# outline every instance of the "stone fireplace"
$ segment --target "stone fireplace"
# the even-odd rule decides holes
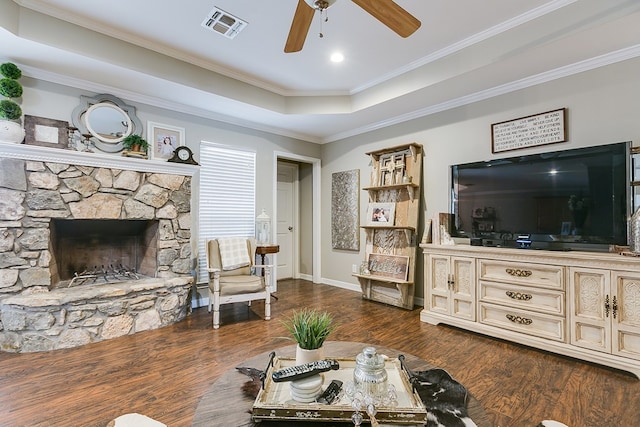
[[[193,280],[194,263],[191,248],[191,181],[194,167],[183,165],[166,165],[158,162],[24,146],[0,147],[0,350],[14,352],[44,351],[72,347],[167,325],[184,318],[189,310],[189,294]]]

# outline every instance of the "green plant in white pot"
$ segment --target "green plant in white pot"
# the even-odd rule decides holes
[[[13,100],[21,97],[23,92],[22,86],[18,81],[22,75],[21,70],[13,63],[8,62],[0,65],[0,73],[3,77],[0,81],[0,94],[6,98],[0,101],[0,142],[20,143],[24,140],[25,133],[21,120],[22,116],[22,110],[19,104]]]
[[[291,335],[291,339],[297,342],[296,357],[296,363],[301,364],[319,360],[324,357],[323,351],[323,345],[326,339],[338,326],[333,317],[329,312],[312,309],[304,308],[300,310],[294,310],[291,316],[282,322]]]

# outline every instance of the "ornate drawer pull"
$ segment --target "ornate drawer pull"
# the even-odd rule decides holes
[[[506,314],[506,318],[512,322],[524,325],[529,325],[533,323],[532,319],[525,318],[520,316],[516,316],[511,314]]]
[[[511,298],[517,300],[526,301],[531,300],[533,296],[530,294],[526,294],[518,292],[508,291],[506,291],[506,295]]]
[[[510,275],[512,276],[521,277],[528,277],[532,275],[532,272],[528,270],[516,269],[507,268],[505,271]]]

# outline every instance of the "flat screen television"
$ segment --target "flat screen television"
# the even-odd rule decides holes
[[[627,245],[627,222],[630,212],[630,141],[598,146],[514,157],[452,166],[451,210],[453,221],[452,236],[471,238],[471,244],[489,246],[520,247],[554,250],[582,250],[607,251],[610,245]]]

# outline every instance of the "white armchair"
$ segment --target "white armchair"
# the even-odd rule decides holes
[[[265,300],[265,320],[270,320],[270,292],[269,285],[272,272],[272,265],[255,265],[256,240],[252,238],[220,238],[207,241],[207,269],[209,273],[209,311],[213,310],[213,328],[218,329],[220,325],[220,305],[230,303],[247,302],[251,305],[252,300]]]

